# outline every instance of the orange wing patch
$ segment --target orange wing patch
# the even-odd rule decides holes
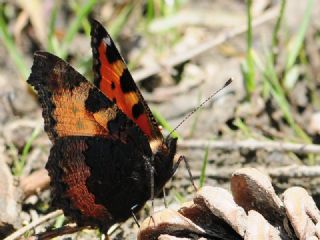
[[[106,46],[105,42],[101,42],[99,49],[99,58],[101,62],[100,72],[101,74],[101,79],[99,88],[109,99],[116,103],[119,108],[132,120],[137,124],[148,137],[152,137],[152,127],[143,106],[140,101],[139,96],[136,91],[136,88],[125,88],[125,83],[120,84],[125,80],[121,80],[121,78],[129,81],[128,76],[129,73],[125,64],[121,59],[111,63],[108,60],[106,54],[108,54],[108,49]]]
[[[92,28],[91,32],[92,40],[91,44],[93,52],[93,66],[95,78],[94,83],[111,101],[115,102],[121,111],[127,115],[130,119],[136,123],[149,139],[156,139],[154,138],[162,139],[163,137],[151,112],[144,100],[139,90],[134,82],[130,73],[128,70],[126,65],[111,38],[101,24],[94,20],[92,20]]]
[[[115,105],[112,107],[108,108],[104,108],[100,110],[97,112],[93,113],[93,116],[96,122],[100,124],[102,126],[107,126],[108,122],[111,120],[116,118],[117,112],[117,106]]]
[[[55,107],[52,113],[52,117],[57,121],[54,127],[59,137],[68,136],[99,136],[107,135],[107,129],[98,123],[91,112],[88,112],[85,106],[86,99],[88,98],[89,88],[88,84],[84,83],[77,87],[71,90],[64,89],[60,92],[54,93],[51,100]]]
[[[111,137],[108,128],[108,122],[114,119],[119,111],[116,105],[105,97],[100,91],[77,72],[67,63],[55,56],[45,52],[36,52],[31,74],[27,82],[35,87],[39,95],[39,99],[43,108],[43,116],[45,120],[45,129],[48,134],[50,139],[54,142],[58,137],[71,136],[96,136]]]

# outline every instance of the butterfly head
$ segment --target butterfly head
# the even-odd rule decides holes
[[[150,141],[150,146],[154,157],[155,177],[156,186],[160,189],[161,188],[162,190],[163,185],[172,177],[173,173],[170,169],[173,169],[177,145],[177,138],[169,137],[165,139],[155,139]]]

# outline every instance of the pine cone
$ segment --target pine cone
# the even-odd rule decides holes
[[[279,198],[276,194],[269,177],[257,170],[252,168],[243,168],[233,173],[231,180],[231,194],[226,190],[218,187],[206,186],[198,191],[192,201],[185,204],[177,211],[166,209],[156,213],[143,221],[138,236],[138,240],[146,240],[155,239],[162,240],[203,239],[243,239],[247,240],[280,239],[304,239],[309,240],[320,239],[320,213],[314,201],[304,188],[298,187],[292,187],[286,190]]]

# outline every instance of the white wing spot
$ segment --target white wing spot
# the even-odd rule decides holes
[[[108,45],[109,46],[111,46],[111,41],[110,37],[107,37],[103,38],[104,43]]]

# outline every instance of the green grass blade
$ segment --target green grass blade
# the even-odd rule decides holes
[[[292,43],[291,48],[289,48],[287,61],[286,66],[286,72],[289,71],[294,64],[298,56],[304,40],[307,29],[309,25],[310,20],[313,7],[314,3],[314,0],[308,0],[306,10],[300,27],[297,34],[294,38]]]
[[[49,52],[56,53],[56,52],[57,38],[56,40],[54,33],[55,35],[55,25],[57,17],[58,9],[58,4],[55,4],[51,12],[49,23],[49,27],[47,39],[47,48]]]
[[[238,127],[245,137],[250,138],[252,137],[252,133],[250,129],[245,123],[243,120],[237,117],[233,122],[233,124],[237,127]]]
[[[203,163],[202,165],[200,178],[199,183],[200,188],[202,188],[205,182],[206,178],[206,170],[208,162],[209,149],[208,145],[205,150],[205,154],[203,159]]]
[[[272,35],[272,50],[273,62],[276,62],[277,51],[279,40],[279,33],[280,29],[284,14],[285,7],[286,5],[286,0],[282,0],[281,3],[280,9],[279,11],[279,15],[276,21],[275,27],[274,27]]]
[[[69,27],[65,37],[63,41],[62,48],[60,55],[61,58],[65,59],[67,55],[67,50],[79,29],[82,24],[84,19],[87,18],[87,17],[92,10],[97,1],[98,0],[89,0],[79,8],[79,10],[76,15],[76,17],[72,22]]]
[[[14,162],[14,164],[13,171],[14,175],[19,176],[21,175],[26,162],[27,157],[30,151],[32,144],[36,138],[37,138],[41,131],[42,127],[38,127],[36,128],[35,128],[30,137],[27,141],[22,151],[22,153],[20,159]]]
[[[269,82],[270,86],[271,93],[274,98],[278,104],[284,115],[284,116],[289,124],[292,125],[294,124],[294,119],[291,113],[290,109],[290,105],[287,100],[286,97],[284,90],[280,84],[279,81],[276,71],[274,67],[273,59],[271,54],[267,52],[266,63],[266,68],[264,73],[265,80]]]
[[[112,25],[111,23],[110,26],[108,30],[111,35],[113,39],[117,39],[120,33],[127,22],[127,21],[129,18],[129,16],[133,9],[134,4],[127,4],[121,11],[120,13],[115,20],[112,21]]]
[[[84,31],[87,36],[90,36],[91,26],[88,18],[84,18],[81,22],[82,27]],[[75,15],[77,15],[81,12],[82,6],[83,5],[77,4],[74,2],[73,3],[75,4],[71,4],[71,7],[75,13]]]
[[[247,28],[248,26],[247,35],[247,43],[246,64],[244,69],[243,67],[243,69],[245,73],[245,84],[248,96],[249,98],[252,92],[253,93],[255,89],[255,71],[254,67],[253,50],[253,42],[252,21],[252,0],[248,0],[246,1],[247,11]]]
[[[4,44],[9,53],[10,56],[17,67],[18,68],[21,75],[24,79],[27,79],[28,75],[29,75],[30,71],[23,60],[24,59],[22,55],[18,49],[17,49],[13,39],[10,35],[8,29],[7,25],[4,19],[4,13],[3,4],[0,4],[0,38]]]
[[[274,99],[280,108],[283,114],[285,119],[291,127],[295,132],[296,135],[300,137],[303,141],[307,143],[311,143],[311,139],[308,136],[296,123],[292,114],[290,104],[286,98],[286,94],[280,83],[273,64],[272,55],[267,53],[267,57],[266,68],[263,74],[264,80],[265,78],[266,83],[268,83],[270,88],[269,88]]]
[[[176,191],[174,191],[174,197],[176,201],[180,204],[184,203],[185,201],[185,197],[180,193]]]
[[[154,3],[153,1],[155,0],[147,0],[147,22],[150,22],[155,16],[155,12],[154,8],[155,9]]]
[[[152,112],[155,118],[161,126],[169,132],[170,132],[174,129],[171,126],[159,112],[154,109],[152,109]],[[179,136],[176,132],[172,132],[172,136],[174,137],[181,138],[181,136]]]
[[[55,221],[54,225],[54,229],[58,229],[58,228],[62,227],[66,219],[64,215],[63,214],[59,216],[58,216]]]

